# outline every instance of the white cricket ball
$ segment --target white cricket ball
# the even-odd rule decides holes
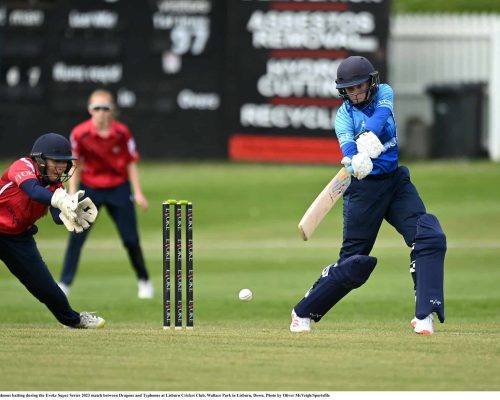
[[[253,295],[251,290],[246,288],[239,291],[239,299],[243,301],[249,301],[252,299]]]

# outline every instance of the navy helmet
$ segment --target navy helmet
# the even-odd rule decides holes
[[[68,173],[71,171],[73,164],[72,160],[77,159],[72,154],[70,142],[64,136],[54,133],[50,133],[40,136],[34,143],[30,155],[30,156],[38,165],[41,175],[44,180],[48,181],[46,159],[61,161],[67,161],[67,166],[63,174],[57,179],[61,182],[66,182],[72,176]]]
[[[370,93],[370,97],[366,96],[365,101],[356,104],[358,105],[364,103],[375,95],[379,84],[379,73],[375,69],[369,60],[361,56],[350,56],[342,61],[337,70],[336,88],[343,99],[350,101],[348,94],[347,96],[346,88],[360,84],[364,82],[368,82],[368,90]]]

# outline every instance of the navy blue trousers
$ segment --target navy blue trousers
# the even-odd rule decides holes
[[[0,234],[0,258],[5,264],[12,274],[27,288],[29,292],[49,309],[59,322],[64,325],[73,326],[80,322],[79,313],[72,309],[66,297],[55,281],[40,254],[33,236],[37,230],[34,226],[31,231],[17,235],[10,235]]]
[[[353,179],[344,196],[344,205],[343,214],[344,218],[343,241],[338,263],[354,255],[369,255],[373,247],[381,225],[384,219],[392,225],[403,237],[408,246],[412,246],[415,240],[417,219],[426,212],[425,207],[415,187],[411,182],[408,168],[401,166],[392,173],[381,176],[368,177],[362,180]]]
[[[80,183],[80,189],[85,191],[86,196],[90,197],[98,209],[105,206],[110,216],[118,229],[121,240],[128,253],[129,258],[138,278],[139,279],[148,280],[149,278],[145,265],[142,249],[140,245],[134,202],[129,181],[116,187],[104,189],[93,189]],[[82,248],[92,228],[79,233],[70,232],[69,243],[66,252],[62,271],[60,281],[68,285],[72,283],[76,274],[81,253]]]

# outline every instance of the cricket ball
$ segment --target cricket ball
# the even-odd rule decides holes
[[[246,302],[251,300],[253,296],[252,291],[249,289],[245,288],[245,289],[240,290],[239,295],[239,299]]]

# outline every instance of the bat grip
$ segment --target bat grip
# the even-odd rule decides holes
[[[352,166],[348,166],[347,168],[346,166],[346,170],[352,175],[354,172],[354,171]]]

